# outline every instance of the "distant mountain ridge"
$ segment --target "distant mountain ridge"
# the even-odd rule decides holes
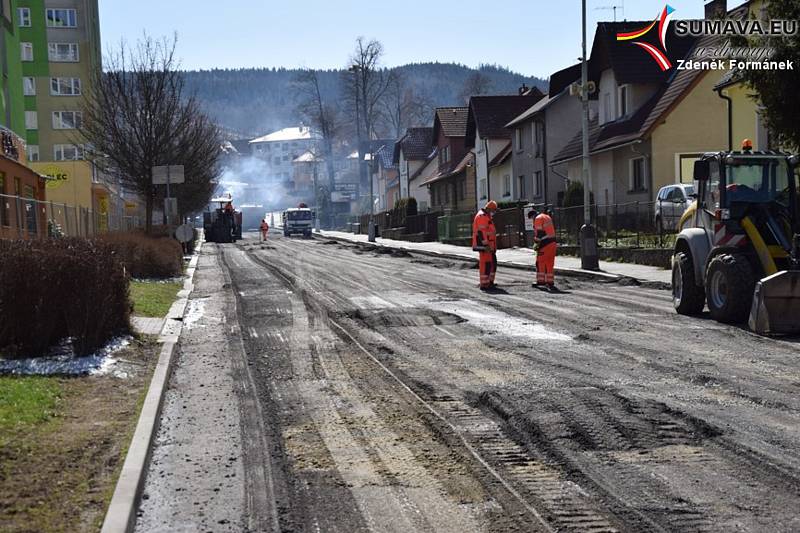
[[[224,69],[185,71],[184,76],[187,90],[198,97],[207,111],[218,124],[226,129],[254,136],[297,124],[300,120],[296,112],[296,99],[291,84],[300,70],[283,68]],[[460,64],[429,62],[394,67],[403,72],[413,87],[428,98],[436,107],[463,105],[458,96],[469,76],[477,70],[492,81],[491,94],[515,94],[522,85],[535,86],[546,92],[547,80],[520,74],[499,66],[485,65],[475,69]],[[323,93],[328,98],[335,98],[338,93],[342,70],[318,70]]]

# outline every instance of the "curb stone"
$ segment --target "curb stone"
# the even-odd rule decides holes
[[[466,255],[416,249],[389,245],[382,243],[366,243],[349,239],[322,234],[314,233],[315,238],[327,239],[358,246],[367,247],[379,247],[405,251],[410,253],[443,259],[447,259],[471,262],[477,264],[477,259]],[[635,279],[625,276],[599,271],[593,271],[569,268],[555,267],[554,273],[564,276],[590,278],[609,282],[618,281],[624,279]],[[498,265],[523,270],[534,271],[533,266],[527,264],[514,261],[502,260],[498,260]]]
[[[133,530],[136,522],[138,506],[150,458],[152,442],[158,429],[163,400],[174,360],[174,355],[182,328],[182,319],[188,303],[188,298],[194,287],[193,281],[204,239],[201,231],[197,247],[188,265],[183,286],[167,314],[158,342],[162,344],[158,359],[127,454],[102,526],[101,533],[127,533]]]

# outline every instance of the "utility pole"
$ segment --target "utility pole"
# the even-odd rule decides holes
[[[314,198],[314,206],[315,230],[318,234],[320,231],[320,219],[321,213],[319,204],[319,200],[320,196],[318,182],[318,160],[316,154],[314,154],[313,165]]]
[[[590,189],[591,181],[589,147],[589,88],[587,50],[587,23],[586,0],[582,0],[582,76],[581,87],[582,111],[582,177],[584,193],[584,223],[580,231],[581,268],[585,270],[599,270],[596,233],[595,229],[591,224],[591,193]]]

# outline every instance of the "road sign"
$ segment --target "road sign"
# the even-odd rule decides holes
[[[170,165],[168,166],[156,166],[152,167],[152,174],[153,184],[157,185],[174,184],[185,183],[184,169],[184,165]]]
[[[176,239],[180,242],[184,243],[189,242],[193,239],[194,235],[193,229],[191,225],[187,224],[183,224],[176,229],[175,233]]]

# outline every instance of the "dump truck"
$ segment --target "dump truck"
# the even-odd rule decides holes
[[[284,236],[288,237],[294,234],[301,234],[306,237],[310,237],[312,233],[314,214],[310,208],[304,203],[300,203],[297,208],[289,208],[282,212],[282,218],[283,232]]]
[[[217,205],[218,207],[210,209],[203,213],[203,224],[206,242],[225,243],[231,243],[242,238],[242,213],[234,209],[233,204],[233,200],[231,196],[214,198],[210,201],[212,206]]]
[[[694,315],[701,313],[707,304],[712,318],[723,323],[742,323],[746,321],[752,330],[761,334],[790,334],[800,332],[800,240],[798,224],[798,189],[796,169],[800,160],[797,156],[775,151],[753,151],[751,141],[744,140],[741,151],[707,153],[694,163],[694,178],[697,184],[696,200],[682,220],[681,230],[676,239],[672,264],[672,295],[675,308],[679,314]]]

